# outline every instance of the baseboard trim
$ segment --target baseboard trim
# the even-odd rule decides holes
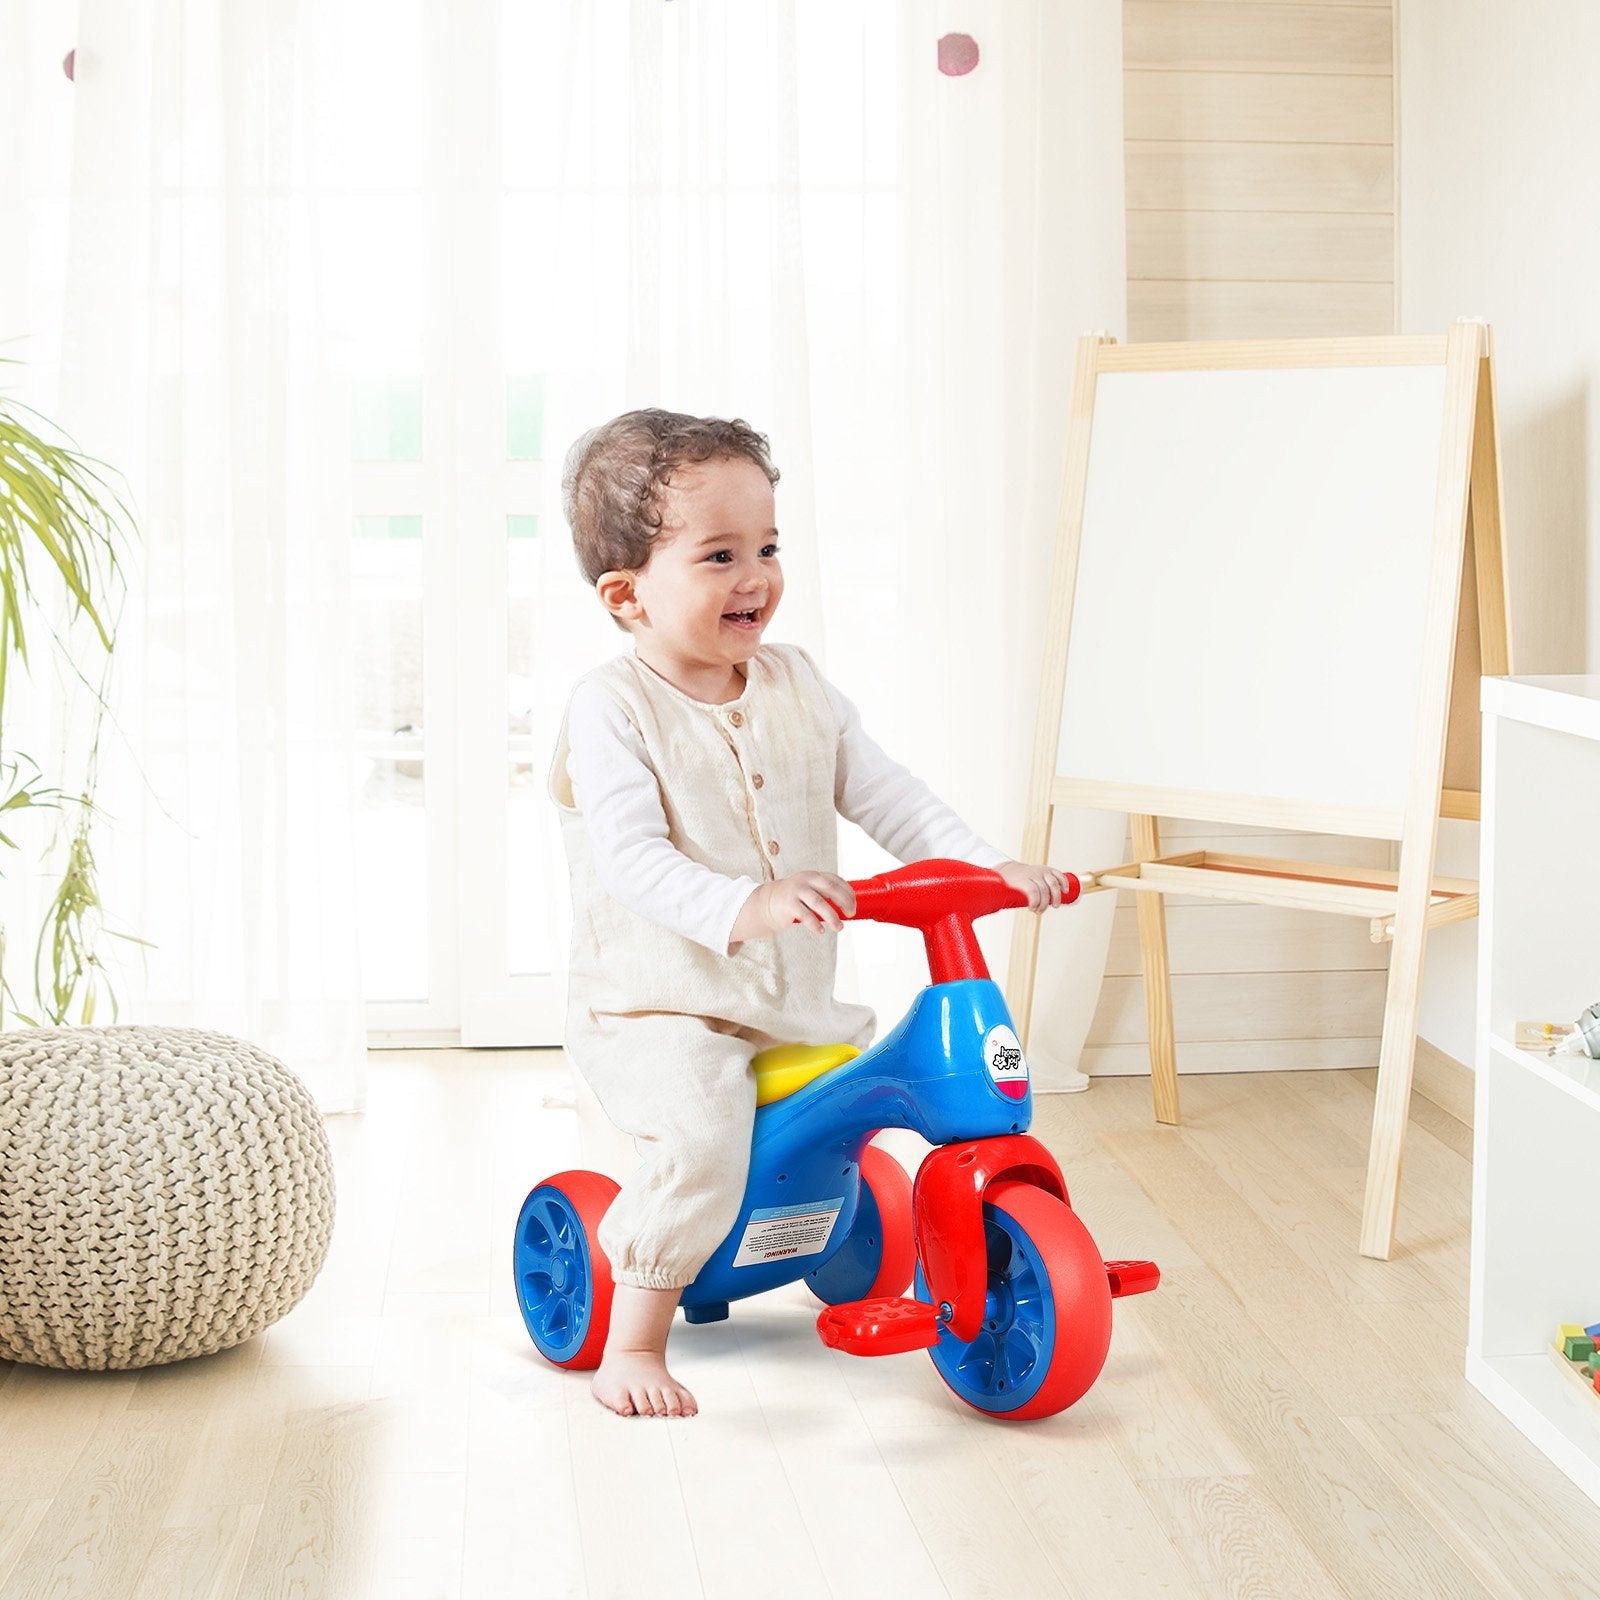
[[[1258,1040],[1179,1043],[1177,1052],[1180,1078],[1187,1072],[1204,1073],[1346,1069],[1371,1071],[1377,1064],[1378,1038],[1346,1040]],[[1475,1076],[1472,1069],[1420,1037],[1416,1041],[1413,1089],[1466,1126],[1473,1126]],[[1082,1069],[1092,1076],[1149,1076],[1148,1048],[1142,1043],[1089,1046],[1082,1052]],[[1035,1092],[1048,1092],[1050,1068],[1047,1058],[1036,1062]]]
[[[1381,1040],[1374,1037],[1353,1039],[1261,1039],[1179,1042],[1177,1047],[1178,1073],[1223,1073],[1375,1067]],[[1081,1069],[1092,1076],[1148,1076],[1150,1069],[1147,1045],[1143,1041],[1087,1046],[1082,1052]],[[1030,1050],[1030,1058],[1038,1060],[1042,1076],[1048,1078],[1049,1049]]]
[[[1416,1041],[1413,1089],[1469,1128],[1474,1125],[1475,1075],[1472,1069],[1420,1037]]]

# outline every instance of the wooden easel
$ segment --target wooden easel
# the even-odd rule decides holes
[[[1047,861],[1053,815],[1059,805],[1129,812],[1135,861],[1085,876],[1090,888],[1136,892],[1155,1114],[1160,1123],[1179,1122],[1179,1098],[1163,894],[1171,893],[1309,909],[1369,918],[1374,941],[1392,940],[1360,1245],[1361,1253],[1386,1260],[1392,1251],[1427,930],[1477,915],[1476,883],[1434,877],[1436,817],[1477,818],[1477,678],[1510,671],[1497,453],[1488,327],[1462,321],[1444,338],[1119,346],[1106,337],[1084,338],[1078,345],[1051,603],[1022,858]],[[1270,372],[1279,369],[1409,366],[1443,365],[1443,408],[1420,640],[1421,656],[1409,774],[1399,775],[1404,804],[1387,811],[1182,785],[1118,781],[1115,773],[1078,774],[1062,762],[1063,708],[1075,602],[1099,603],[1078,593],[1080,556],[1091,484],[1097,380],[1106,373]],[[1399,842],[1398,870],[1385,871],[1203,851],[1163,857],[1157,820],[1161,815],[1391,839]],[[1038,919],[1017,918],[1009,964],[1008,997],[1025,1042],[1034,1004]],[[1136,595],[1123,594],[1131,629],[1151,625]]]

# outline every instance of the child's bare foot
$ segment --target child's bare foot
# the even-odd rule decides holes
[[[692,1394],[671,1376],[665,1364],[665,1348],[681,1289],[651,1289],[619,1282],[614,1292],[609,1333],[601,1363],[592,1382],[592,1391],[600,1403],[620,1415],[693,1416],[699,1410]]]
[[[698,1406],[691,1392],[671,1376],[661,1353],[649,1350],[617,1350],[608,1344],[602,1362],[593,1379],[592,1391],[600,1403],[620,1415],[667,1416],[692,1416],[697,1414]]]

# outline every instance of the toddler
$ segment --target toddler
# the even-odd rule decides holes
[[[626,413],[579,438],[566,459],[563,498],[582,572],[634,648],[582,677],[571,694],[550,774],[571,872],[573,918],[566,1048],[612,1122],[633,1137],[641,1161],[598,1228],[616,1285],[608,1340],[592,1386],[598,1400],[621,1415],[694,1415],[697,1402],[665,1366],[665,1346],[679,1296],[734,1224],[745,1187],[755,1107],[752,1055],[779,1042],[870,1042],[873,1013],[833,997],[836,936],[855,896],[836,870],[836,812],[854,821],[900,861],[951,856],[996,869],[1039,910],[1062,902],[1065,880],[1054,868],[1016,863],[979,838],[915,776],[890,760],[863,729],[858,714],[799,647],[761,643],[784,589],[768,441],[742,422],[648,410]]]

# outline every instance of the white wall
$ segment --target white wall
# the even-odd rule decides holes
[[[1600,511],[1591,488],[1600,467],[1600,443],[1591,413],[1600,364],[1600,108],[1593,64],[1600,59],[1600,7],[1587,0],[1397,0],[1399,332],[1437,332],[1456,315],[1484,316],[1493,326],[1511,608],[1512,666],[1519,673],[1596,671],[1600,641]],[[1471,1061],[1476,924],[1443,930],[1430,941],[1421,1026],[1423,1036],[1461,1061]],[[1476,827],[1454,823],[1441,836],[1439,871],[1476,873]]]

